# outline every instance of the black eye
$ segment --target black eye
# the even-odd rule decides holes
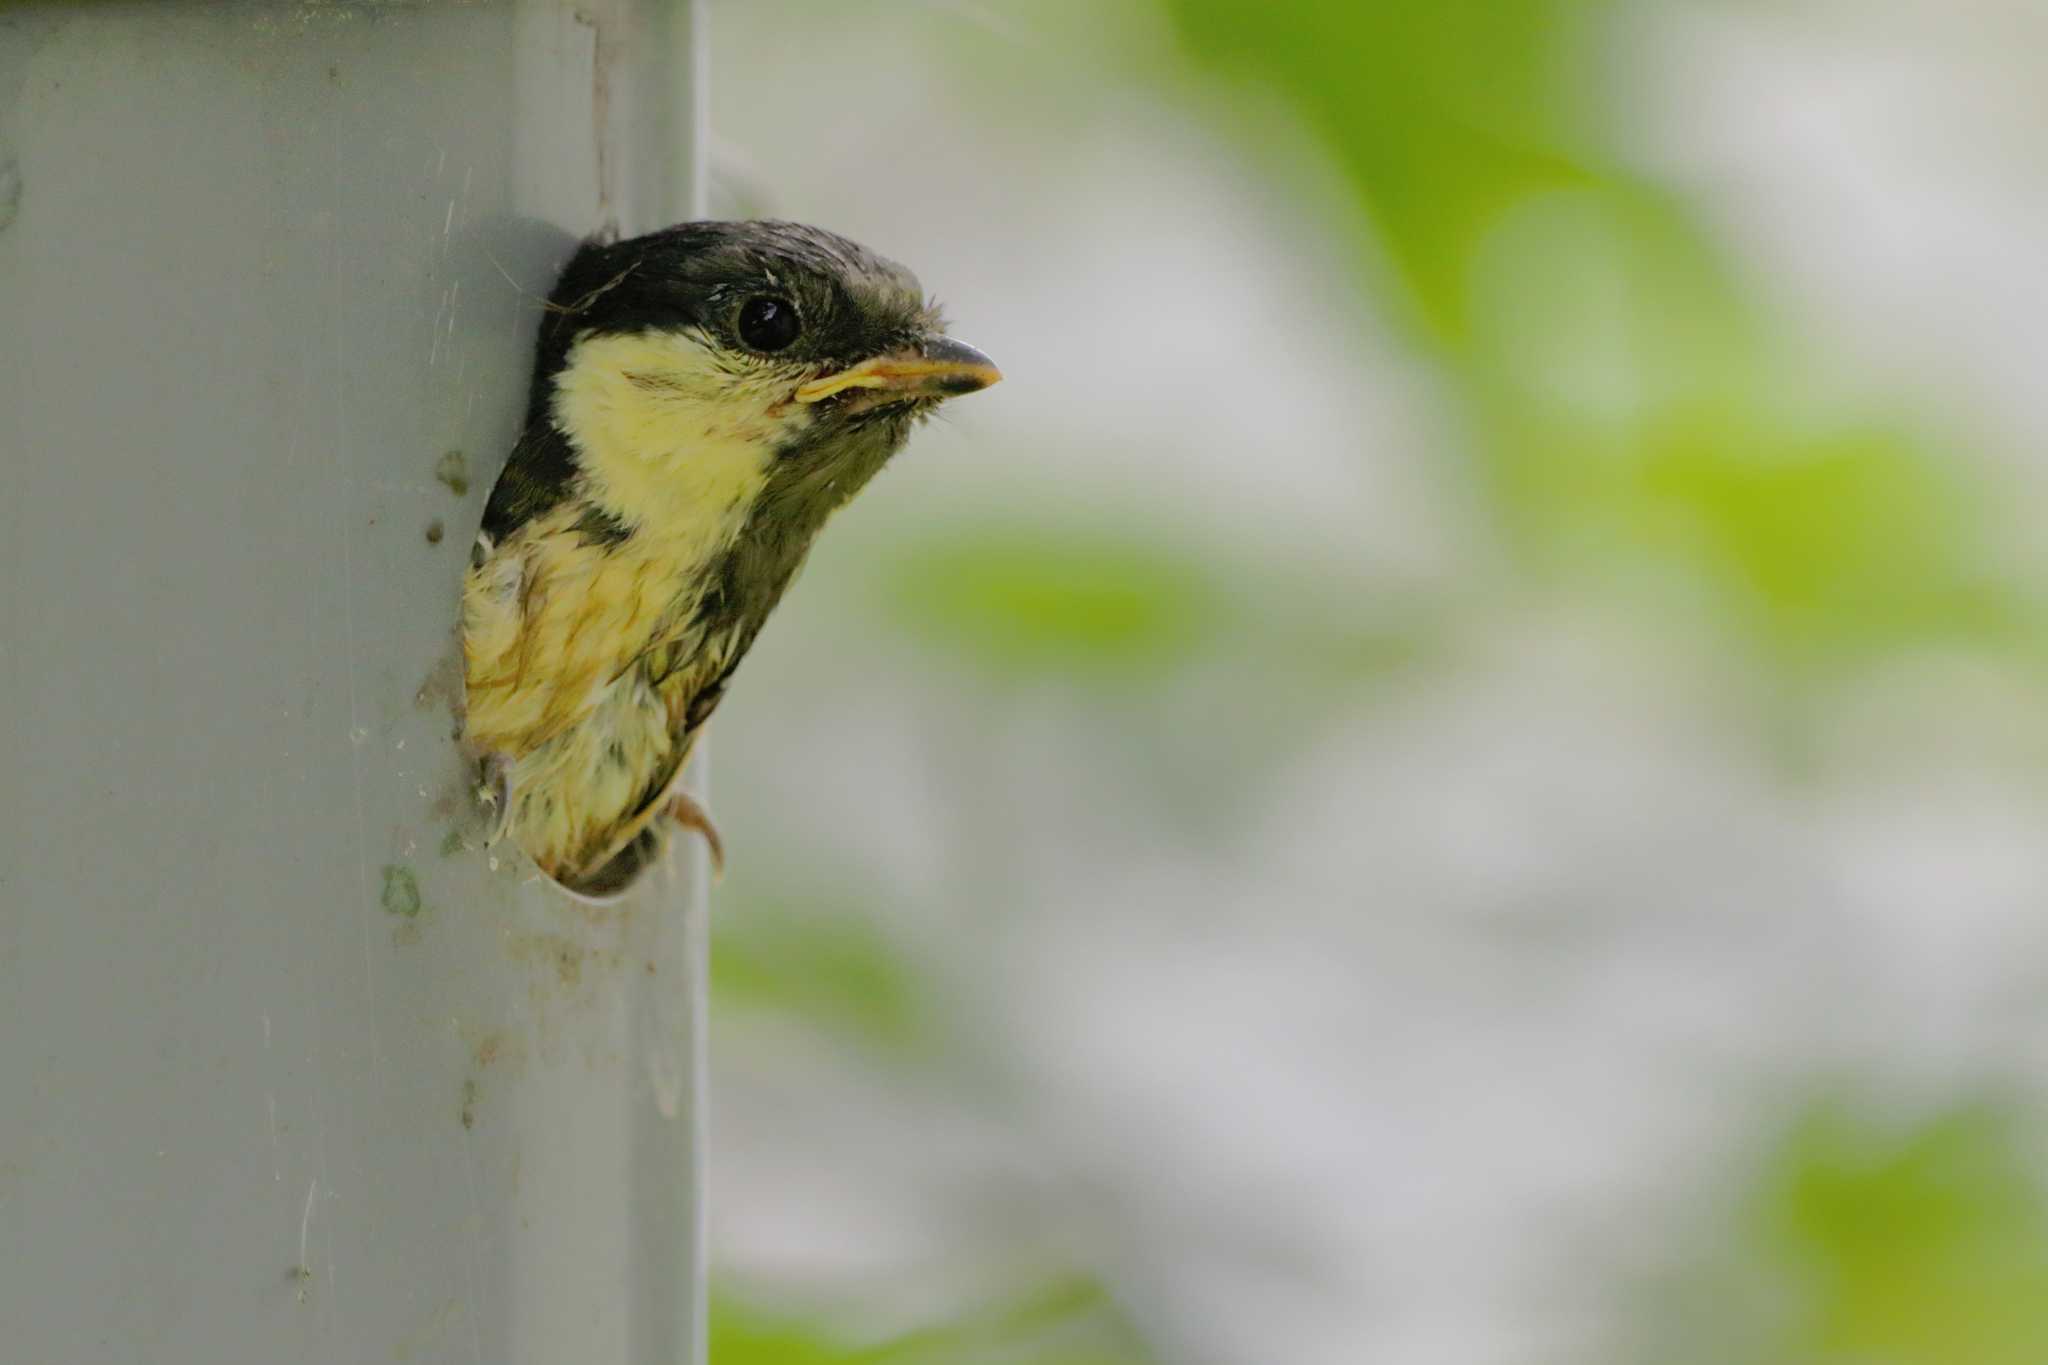
[[[795,308],[788,300],[770,296],[758,296],[746,302],[739,313],[737,328],[740,339],[750,348],[760,352],[777,352],[787,347],[797,339],[802,327]]]

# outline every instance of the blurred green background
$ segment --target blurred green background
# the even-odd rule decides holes
[[[827,536],[720,716],[713,793],[735,860],[714,917],[716,1358],[723,1365],[846,1362],[1938,1362],[2047,1360],[2048,733],[2039,519],[2048,401],[2034,371],[2048,341],[2046,13],[2028,0],[1570,0],[712,6],[717,210],[815,220],[910,263],[1009,379],[932,426]]]

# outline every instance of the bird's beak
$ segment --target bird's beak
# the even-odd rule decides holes
[[[878,356],[800,386],[794,396],[799,403],[816,403],[849,389],[883,390],[890,397],[948,398],[979,391],[1001,380],[1001,372],[989,358],[973,346],[934,334],[905,349]]]

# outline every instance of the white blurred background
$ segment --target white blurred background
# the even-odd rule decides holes
[[[2047,12],[2026,0],[1362,3],[750,5],[713,4],[718,209],[829,225],[909,264],[1009,378],[932,426],[828,535],[720,714],[713,791],[735,864],[717,899],[714,1200],[721,1365],[852,1360],[1488,1365],[1493,1362],[2015,1362],[2048,1359],[2048,1214],[2040,1193],[2048,1038],[2048,706],[2040,538],[2048,340]]]

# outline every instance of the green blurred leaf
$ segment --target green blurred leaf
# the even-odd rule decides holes
[[[1585,183],[1593,175],[1571,143],[1582,124],[1581,64],[1572,59],[1587,17],[1605,11],[1608,0],[1312,0],[1252,5],[1233,0],[1171,0],[1170,6],[1197,56],[1232,74],[1274,84],[1295,99],[1310,122],[1322,130],[1353,180],[1403,283],[1414,318],[1438,343],[1456,347],[1468,334],[1465,267],[1487,229],[1524,197]]]
[[[887,592],[892,611],[912,630],[1005,676],[1045,673],[1156,677],[1173,671],[1205,643],[1236,624],[1236,613],[1199,559],[1145,541],[1059,524],[986,526],[908,548],[888,573]]]
[[[946,1323],[873,1346],[851,1347],[824,1325],[768,1314],[727,1293],[713,1294],[709,1358],[717,1365],[1010,1365],[1145,1365],[1151,1358],[1101,1285],[1085,1275],[1065,1277]]]
[[[1684,549],[1737,596],[1736,608],[1750,616],[1760,634],[1784,657],[1804,660],[1950,635],[1982,635],[2010,630],[2024,613],[1988,573],[1977,538],[1985,519],[1951,466],[1942,465],[1882,433],[1848,433],[1783,449],[1710,429],[1682,429],[1650,440],[1639,486],[1644,505],[1636,522],[1663,536],[1662,550]]]
[[[1535,540],[1525,548],[1535,561],[1568,575],[1589,573],[1662,609],[1677,596],[1737,627],[1773,661],[1796,670],[1857,663],[1886,650],[1941,641],[2002,645],[2018,642],[2033,629],[2039,613],[2025,592],[2001,578],[1985,543],[1990,516],[1984,499],[1954,464],[1936,460],[1882,429],[1799,436],[1747,427],[1739,415],[1709,411],[1658,423],[1638,433],[1618,459],[1608,449],[1503,440],[1501,477],[1514,485],[1515,534]]]
[[[1789,1355],[1799,1359],[1923,1361],[1933,1365],[2016,1365],[2048,1359],[2048,1219],[2018,1121],[2010,1111],[1982,1104],[1957,1111],[1899,1135],[1841,1109],[1823,1110],[1797,1128],[1767,1180],[1757,1234],[1760,1252],[1798,1266],[1813,1289],[1806,1312],[1789,1341]]]
[[[845,1365],[854,1358],[846,1349],[824,1338],[815,1324],[800,1322],[763,1313],[725,1294],[714,1294],[711,1306],[708,1359],[716,1365]]]
[[[1691,1268],[1672,1297],[1685,1311],[1659,1315],[1639,1356],[1647,1362],[1711,1361],[1725,1365],[2030,1365],[2048,1358],[2048,1209],[2035,1167],[2040,1138],[2010,1108],[1989,1102],[1967,1105],[1906,1128],[1850,1106],[1830,1102],[1797,1121],[1771,1154],[1734,1226],[1731,1242]]]
[[[1472,420],[1473,459],[1511,546],[1555,586],[1637,599],[1662,614],[1677,602],[1750,638],[1762,660],[1797,670],[1850,663],[1938,638],[2001,645],[2039,641],[2039,614],[2026,587],[1999,578],[1984,545],[1995,529],[1996,492],[1978,496],[1953,459],[1936,460],[1895,434],[1885,413],[1813,410],[1824,358],[1805,372],[1799,346],[1777,332],[1680,196],[1620,162],[1609,132],[1632,114],[1615,103],[1602,56],[1616,0],[1290,0],[1252,7],[1229,0],[1168,0],[1193,53],[1218,71],[1278,88],[1325,137],[1379,239],[1360,259],[1392,262],[1392,312],[1413,322]]]
[[[930,999],[915,967],[883,936],[870,917],[841,904],[797,906],[789,901],[739,896],[713,917],[712,1000],[721,1009],[781,1011],[843,1038],[852,1038],[885,1053],[914,1051],[928,1036]]]
[[[1050,519],[1002,523],[911,546],[888,569],[883,585],[889,610],[912,632],[1005,678],[1052,676],[1154,685],[1179,675],[1199,656],[1222,656],[1255,674],[1262,705],[1285,693],[1288,703],[1274,710],[1306,716],[1333,702],[1354,703],[1361,688],[1426,660],[1436,648],[1445,608],[1436,602],[1392,598],[1372,585],[1277,564],[1239,563],[1221,548],[1215,560],[1168,548],[1163,537],[1141,528],[1118,534]]]

